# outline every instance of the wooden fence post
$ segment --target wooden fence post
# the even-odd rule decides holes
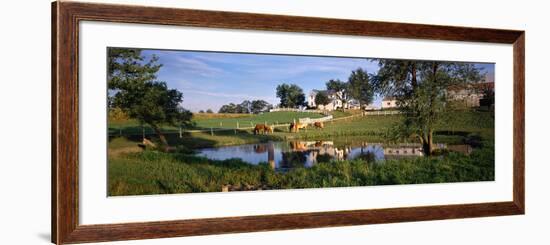
[[[182,138],[182,129],[180,125],[179,130],[179,138]]]
[[[213,128],[211,126],[210,130],[211,132],[211,136],[215,135],[213,133]]]
[[[239,129],[239,122],[237,120],[237,129]]]

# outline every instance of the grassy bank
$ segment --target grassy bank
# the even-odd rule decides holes
[[[461,182],[472,181],[487,181],[494,180],[494,151],[490,148],[477,149],[469,156],[453,153],[445,157],[421,158],[394,160],[389,160],[383,163],[371,163],[361,160],[330,162],[319,163],[310,168],[297,168],[285,173],[275,172],[267,164],[251,165],[236,159],[217,161],[183,154],[165,153],[148,151],[141,153],[131,153],[118,157],[109,159],[109,195],[137,195],[200,192],[219,192],[224,185],[238,186],[260,186],[264,189],[285,189],[362,186],[375,185],[409,184]]]

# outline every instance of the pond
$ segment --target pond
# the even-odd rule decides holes
[[[239,158],[246,162],[251,164],[268,163],[273,169],[280,170],[285,170],[297,167],[310,167],[314,165],[318,162],[328,162],[332,160],[347,160],[360,159],[370,162],[382,162],[387,159],[422,157],[423,155],[421,145],[409,143],[393,144],[374,143],[365,141],[343,140],[333,141],[334,140],[318,141],[281,141],[253,144],[249,144],[202,149],[198,151],[197,155],[216,160],[224,160],[234,158]],[[443,148],[468,154],[471,152],[471,147],[467,145],[453,145],[437,144],[436,148]]]

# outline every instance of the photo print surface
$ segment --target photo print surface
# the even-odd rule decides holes
[[[166,50],[108,47],[107,51],[108,115],[108,196],[212,192],[252,191],[338,187],[494,181],[495,171],[494,137],[495,63],[488,63],[320,56]]]

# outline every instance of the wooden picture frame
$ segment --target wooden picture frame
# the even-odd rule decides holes
[[[241,13],[120,5],[97,4],[59,1],[52,4],[52,122],[52,198],[52,242],[58,244],[157,238],[213,234],[324,227],[462,218],[525,214],[524,186],[525,181],[524,168],[524,85],[525,31],[412,24],[336,19]],[[79,105],[79,86],[78,82],[79,64],[79,21],[103,21],[121,23],[131,23],[256,30],[402,38],[513,44],[513,118],[513,201],[505,202],[483,203],[358,210],[216,218],[117,224],[79,225]]]

